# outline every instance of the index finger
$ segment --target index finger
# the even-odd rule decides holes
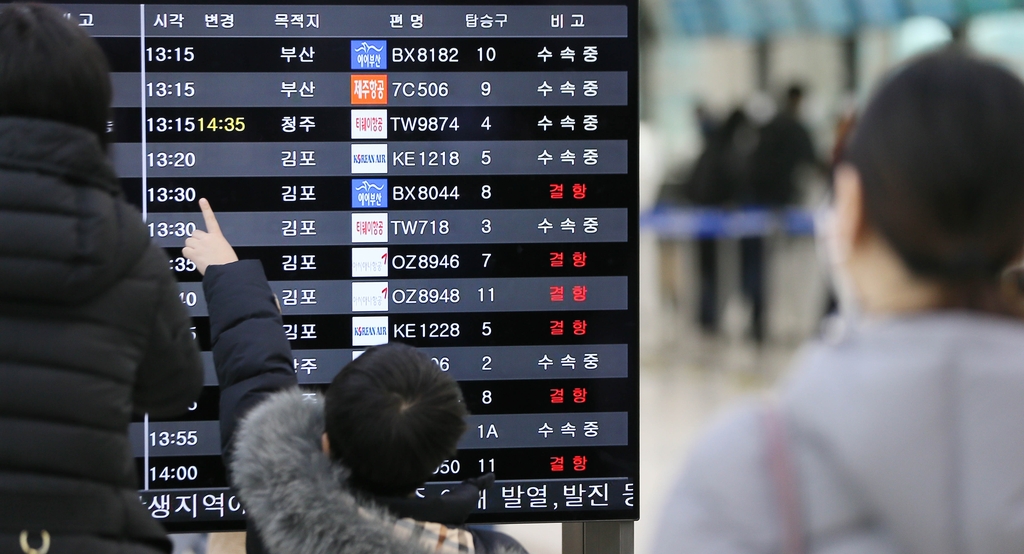
[[[208,233],[215,234],[221,234],[221,231],[215,215],[207,199],[201,197],[199,203]]]

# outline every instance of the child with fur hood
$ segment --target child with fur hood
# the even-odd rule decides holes
[[[427,356],[410,346],[394,343],[372,348],[341,370],[320,401],[306,401],[298,390],[290,347],[283,332],[280,308],[258,260],[240,261],[220,230],[208,201],[199,200],[208,231],[197,231],[182,250],[204,276],[203,284],[209,312],[212,350],[220,387],[220,419],[222,444],[231,480],[245,506],[249,519],[247,553],[368,554],[508,554],[525,552],[517,542],[504,534],[461,527],[477,503],[479,491],[494,484],[493,473],[465,481],[440,498],[423,499],[411,494],[427,480],[440,462],[455,453],[457,442],[465,430],[466,411],[458,384],[437,369]]]

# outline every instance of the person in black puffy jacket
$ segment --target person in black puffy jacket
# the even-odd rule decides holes
[[[163,417],[185,412],[202,388],[202,366],[165,252],[151,243],[140,213],[124,201],[117,177],[106,155],[104,143],[112,89],[104,56],[95,42],[51,7],[13,3],[0,10],[0,553],[38,551],[51,553],[141,553],[170,551],[165,533],[139,502],[137,477],[128,430],[133,413]]]

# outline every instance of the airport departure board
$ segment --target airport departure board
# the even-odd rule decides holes
[[[140,205],[153,241],[165,248],[206,363],[206,388],[188,414],[170,421],[139,418],[130,426],[144,506],[172,532],[237,529],[244,526],[244,508],[227,484],[220,448],[217,383],[209,347],[209,328],[200,275],[180,251],[187,236],[203,226],[196,200],[206,196],[216,211],[224,233],[242,259],[260,259],[281,305],[299,383],[312,394],[326,387],[343,366],[369,346],[395,340],[422,348],[461,385],[471,414],[457,457],[443,463],[419,496],[441,495],[449,484],[493,470],[498,482],[482,495],[471,522],[507,522],[636,519],[639,515],[637,2],[619,0],[539,3],[424,2],[414,5],[361,2],[314,4],[231,3],[61,4],[71,18],[97,38],[110,60],[115,88],[111,153],[129,199]]]

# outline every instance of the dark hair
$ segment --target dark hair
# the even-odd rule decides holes
[[[940,282],[947,292],[944,306],[1006,312],[998,299],[998,275],[1024,248],[1024,84],[1006,69],[962,52],[949,50],[922,57],[894,74],[873,97],[854,129],[844,156],[857,168],[862,178],[866,221],[881,233],[913,273]]]
[[[787,87],[786,94],[786,107],[789,109],[794,109],[798,108],[805,94],[805,89],[800,83],[794,83]]]
[[[459,385],[420,350],[398,343],[391,343],[369,349],[342,369],[329,386],[325,396],[326,431],[331,444],[331,455],[351,469],[351,483],[358,489],[378,495],[405,495],[422,485],[444,459],[455,454],[458,441],[465,431],[467,413]]]
[[[95,133],[105,147],[112,92],[107,60],[99,46],[89,35],[50,5],[15,3],[0,9],[0,116],[17,116],[53,120],[85,128]]]

